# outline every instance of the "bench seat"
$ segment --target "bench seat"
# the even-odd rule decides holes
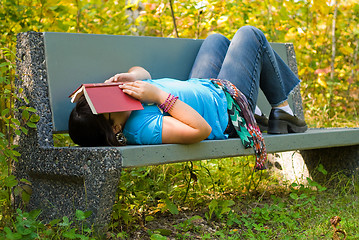
[[[154,165],[178,162],[220,158],[227,157],[242,156],[253,155],[253,148],[245,149],[240,140],[235,138],[227,140],[207,140],[196,144],[186,145],[171,144],[138,146],[132,146],[120,147],[120,151],[122,156],[122,168]],[[339,128],[337,129],[310,129],[304,134],[286,134],[276,135],[264,134],[264,138],[268,153],[272,153],[296,150],[303,150],[325,148],[344,146],[351,146],[357,144],[359,133],[359,128],[355,129],[350,128]],[[338,136],[340,136],[341,141],[338,144]]]
[[[35,153],[35,155],[44,154],[47,158],[34,158],[32,161],[32,168],[28,169],[31,172],[59,175],[83,175],[83,166],[87,164],[86,159],[91,160],[95,159],[86,155],[90,152],[95,152],[96,157],[111,153],[112,163],[106,167],[110,169],[132,168],[137,167],[165,164],[180,162],[222,158],[253,155],[253,148],[244,149],[240,139],[235,138],[226,140],[206,140],[199,143],[187,145],[177,144],[147,145],[133,145],[118,147],[96,147],[95,149],[90,147],[50,147],[40,148],[40,153]],[[263,133],[268,153],[284,152],[286,151],[316,149],[336,147],[341,147],[357,145],[357,138],[359,135],[359,128],[340,128],[332,129],[309,129],[305,134],[286,134],[276,135],[264,134]],[[71,160],[69,164],[62,160],[67,157]],[[337,140],[340,135],[340,144]],[[55,154],[53,159],[49,156]],[[78,169],[73,167],[77,165]],[[85,156],[84,158],[79,156]]]

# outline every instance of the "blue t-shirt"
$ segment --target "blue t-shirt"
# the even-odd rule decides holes
[[[221,89],[217,88],[207,79],[191,79],[186,81],[164,78],[165,79],[149,80],[143,80],[154,85],[167,92],[179,97],[179,99],[195,109],[208,123],[212,127],[212,131],[207,139],[226,139],[229,137],[224,132],[228,124],[227,103],[225,95]],[[142,103],[144,109],[135,111],[132,112],[124,127],[123,133],[127,139],[127,144],[162,144],[162,125],[164,113],[160,110],[158,106],[154,104],[149,105]]]

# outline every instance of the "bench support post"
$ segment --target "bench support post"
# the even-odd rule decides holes
[[[302,156],[299,151],[289,151],[285,152],[281,152],[270,154],[268,154],[268,160],[269,170],[282,181],[284,181],[290,184],[296,182],[294,183],[302,184],[306,185],[308,183],[307,179],[310,175]]]
[[[354,181],[358,181],[359,169],[359,145],[352,146],[344,146],[331,148],[327,148],[308,150],[304,150],[300,151],[301,155],[302,155],[306,165],[313,180],[322,183],[330,183],[329,181],[337,182],[339,179],[334,178],[336,174],[341,173],[354,178]],[[321,174],[316,170],[320,163],[328,173],[327,175]]]
[[[89,223],[94,225],[100,231],[105,228],[110,219],[122,167],[122,156],[119,148],[108,148],[54,147],[52,135],[53,134],[52,115],[49,98],[47,69],[45,55],[44,38],[42,33],[30,32],[19,34],[17,44],[17,73],[19,77],[16,81],[16,86],[24,88],[19,97],[28,98],[29,106],[35,108],[40,118],[37,129],[29,129],[29,134],[14,138],[14,142],[19,146],[18,150],[21,156],[15,165],[14,172],[18,179],[27,179],[31,184],[32,194],[26,210],[41,209],[40,219],[46,222],[66,216],[72,219],[76,210],[91,211],[91,216],[87,219]],[[17,107],[23,104],[17,101]],[[21,119],[21,112],[16,118]]]
[[[103,232],[106,228],[111,217],[112,209],[115,199],[121,172],[121,168],[118,163],[121,162],[114,158],[117,152],[106,149],[93,152],[90,148],[61,148],[57,149],[51,148],[44,148],[37,151],[27,151],[22,149],[21,153],[22,157],[16,165],[15,173],[19,179],[24,178],[30,181],[31,185],[32,193],[27,210],[41,209],[40,219],[46,222],[56,219],[60,219],[64,216],[74,219],[76,210],[91,211],[91,215],[86,221],[95,227],[96,231]]]

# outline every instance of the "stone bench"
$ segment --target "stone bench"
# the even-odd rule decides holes
[[[82,83],[102,81],[119,72],[125,72],[134,65],[142,66],[150,71],[153,78],[169,77],[186,80],[202,40],[146,37],[59,33],[42,33],[28,32],[18,34],[17,47],[17,72],[21,81],[17,81],[17,86],[24,88],[23,94],[29,101],[29,106],[35,108],[40,118],[36,129],[31,129],[28,134],[16,139],[21,155],[15,169],[16,177],[28,179],[31,183],[32,193],[28,209],[42,209],[41,219],[48,220],[65,216],[72,216],[76,209],[93,211],[89,221],[100,227],[106,226],[110,217],[117,187],[122,169],[143,166],[238,156],[253,155],[253,149],[244,149],[239,139],[205,141],[190,145],[169,144],[115,147],[96,147],[92,148],[76,147],[54,147],[53,134],[67,131],[68,116],[74,105],[69,102],[68,95]],[[339,129],[310,129],[304,134],[264,135],[268,153],[272,153],[299,150],[306,155],[305,161],[312,164],[322,155],[334,162],[330,156],[339,155],[349,148],[348,155],[351,165],[347,168],[348,163],[341,160],[333,160],[350,170],[358,167],[359,137],[359,128],[341,128]],[[297,73],[296,59],[292,44],[272,43],[273,47],[289,65],[293,71]],[[304,117],[300,92],[298,87],[291,96],[290,103],[296,115]],[[268,117],[270,108],[261,93],[258,104]]]

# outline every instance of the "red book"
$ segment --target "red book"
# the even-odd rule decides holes
[[[140,101],[124,93],[119,87],[120,83],[95,83],[93,84],[83,84],[70,95],[71,102],[77,102],[80,97],[84,95],[91,109],[93,114],[97,114],[115,112],[129,111],[136,110],[142,110],[143,107]]]

